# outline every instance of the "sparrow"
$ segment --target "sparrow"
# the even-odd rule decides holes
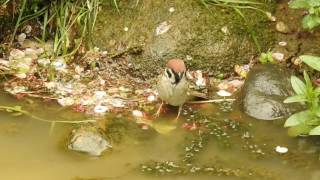
[[[188,90],[189,86],[188,81],[186,77],[186,67],[183,60],[179,59],[172,59],[168,61],[164,70],[160,76],[156,87],[159,96],[162,101],[162,102],[160,106],[155,115],[158,116],[160,115],[161,109],[164,103],[165,102],[173,106],[179,106],[178,116],[177,114],[176,121],[179,117],[182,109],[183,104],[187,101],[188,97]]]

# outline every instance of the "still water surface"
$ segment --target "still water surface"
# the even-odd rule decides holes
[[[173,132],[167,135],[156,135],[146,138],[127,138],[115,145],[113,150],[98,158],[79,153],[68,151],[65,145],[72,126],[58,123],[50,134],[50,123],[36,121],[24,116],[14,117],[5,112],[0,112],[0,179],[9,180],[48,180],[99,179],[169,179],[249,179],[244,178],[197,175],[159,176],[146,175],[137,170],[140,164],[151,160],[164,161],[169,160],[173,161],[178,160],[180,154],[184,151],[185,137],[191,133],[179,127]],[[273,179],[295,179],[313,180],[320,179],[319,152],[316,138],[311,139],[295,138],[288,137],[285,130],[280,122],[265,122],[253,120],[238,112],[221,113],[216,105],[211,104],[204,107],[195,107],[203,109],[203,113],[221,116],[221,119],[232,118],[244,124],[250,124],[250,132],[257,144],[264,149],[267,154],[265,158],[255,158],[254,153],[242,147],[246,145],[240,136],[232,137],[231,148],[221,148],[215,140],[210,140],[204,149],[197,157],[197,161],[204,164],[213,162],[229,168],[256,168],[265,170],[272,174]],[[19,101],[7,95],[2,94],[0,98],[0,105],[19,105],[32,107],[37,115],[50,120],[61,119],[78,120],[82,115],[60,107],[53,103],[33,101],[30,105],[26,100]],[[273,148],[278,145],[288,147],[290,151],[284,155],[276,153]],[[262,179],[254,176],[250,179]],[[181,123],[186,119],[180,118]]]

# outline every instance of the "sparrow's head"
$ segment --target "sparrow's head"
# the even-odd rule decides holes
[[[169,79],[172,84],[178,84],[182,78],[184,78],[186,74],[186,67],[183,60],[179,59],[172,59],[167,62],[165,70],[165,76]]]

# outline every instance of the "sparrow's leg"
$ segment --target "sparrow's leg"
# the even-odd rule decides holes
[[[154,115],[155,117],[159,117],[162,107],[164,103],[162,100],[160,107],[159,105],[159,107],[157,111]]]
[[[177,115],[174,121],[177,122],[182,110],[183,105],[179,106],[178,114]]]

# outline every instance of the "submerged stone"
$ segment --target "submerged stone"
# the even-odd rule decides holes
[[[95,127],[85,126],[86,127],[81,127],[73,130],[72,133],[70,140],[68,143],[68,149],[72,150],[77,151],[83,152],[93,156],[99,156],[101,155],[103,151],[112,147],[110,143],[103,137],[103,134],[98,131]]]
[[[286,97],[293,95],[293,91],[290,82],[290,72],[284,68],[279,65],[268,64],[264,65],[258,65],[253,68],[249,73],[241,93],[241,104],[244,111],[248,115],[257,119],[264,120],[273,120],[279,118],[288,116],[295,109],[296,105],[294,104],[286,104],[282,102],[286,99]]]

